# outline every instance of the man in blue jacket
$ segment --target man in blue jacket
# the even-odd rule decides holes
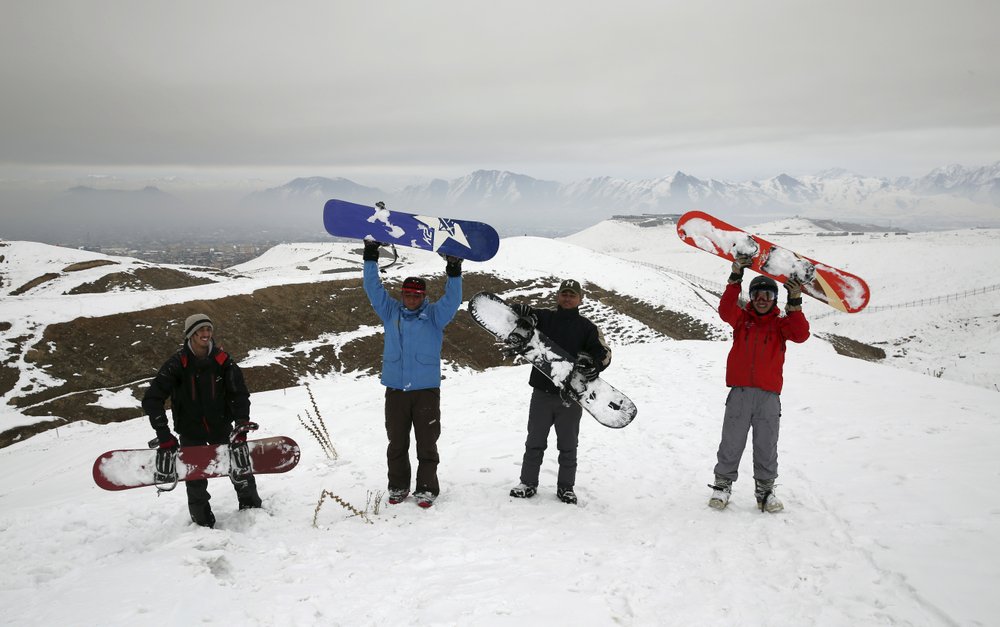
[[[381,382],[385,387],[385,425],[388,438],[387,452],[389,504],[397,504],[408,498],[411,481],[411,468],[409,454],[409,433],[413,431],[418,462],[414,495],[418,505],[425,508],[430,507],[439,493],[437,470],[439,459],[437,443],[441,431],[440,416],[441,353],[444,328],[454,317],[462,301],[461,258],[447,257],[446,273],[448,277],[443,298],[431,303],[426,296],[426,284],[423,279],[411,277],[404,281],[401,291],[401,301],[391,297],[382,285],[377,265],[380,243],[366,240],[364,252],[364,288],[374,309],[384,325],[384,346]]]

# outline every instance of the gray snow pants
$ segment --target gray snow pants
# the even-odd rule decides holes
[[[775,480],[778,471],[777,448],[781,410],[779,394],[752,387],[733,387],[727,397],[721,441],[718,449],[715,475],[733,481],[737,480],[740,461],[746,445],[749,429],[754,429],[752,438],[754,478],[760,481]]]
[[[554,424],[556,432],[559,468],[557,481],[558,487],[569,488],[574,487],[577,465],[578,440],[582,408],[579,404],[570,401],[568,407],[557,393],[548,393],[535,389],[531,396],[527,429],[527,436],[520,477],[521,483],[531,486],[538,486],[539,474],[550,429]]]

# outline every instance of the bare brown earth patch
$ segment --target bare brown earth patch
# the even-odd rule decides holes
[[[109,265],[117,265],[119,262],[111,260],[92,260],[90,261],[80,262],[72,264],[64,268],[63,271],[69,273]]]
[[[9,293],[13,296],[17,296],[22,295],[44,283],[54,280],[60,276],[58,273],[47,273],[35,278]]]
[[[8,354],[0,354],[0,396],[6,395],[14,388],[20,376],[20,372],[17,366],[18,358],[28,337],[10,338],[11,345],[8,350]],[[9,330],[12,325],[8,322],[0,322],[0,333]]]
[[[95,281],[80,285],[66,292],[70,294],[101,293],[120,291],[144,291],[173,289],[213,283],[211,279],[192,275],[171,268],[151,267],[145,268],[141,267],[125,272],[119,272],[107,274]]]
[[[816,335],[830,343],[838,354],[846,356],[874,362],[880,361],[886,358],[886,354],[883,349],[849,338],[834,334],[824,333]]]

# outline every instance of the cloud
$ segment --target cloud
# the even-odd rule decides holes
[[[790,169],[805,156],[818,162],[831,143],[843,144],[845,158],[879,152],[881,160],[916,160],[913,153],[894,152],[908,142],[883,140],[955,129],[948,162],[988,153],[1000,125],[1000,45],[993,31],[1000,15],[996,2],[845,2],[819,5],[788,0],[675,4],[633,0],[612,3],[447,1],[428,3],[312,2],[283,4],[235,2],[150,4],[104,1],[78,2],[17,3],[0,29],[0,78],[6,89],[0,108],[0,163],[94,167],[377,168],[467,170],[469,165],[527,170],[542,163],[588,174],[612,164],[639,174],[658,161],[666,168],[683,168],[706,155],[738,154],[752,160],[754,148],[782,147]],[[941,163],[941,154],[926,155],[927,167]]]

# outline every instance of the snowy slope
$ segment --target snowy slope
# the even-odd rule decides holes
[[[529,393],[525,366],[453,376],[443,383],[442,496],[429,512],[407,503],[382,507],[369,525],[328,499],[316,514],[319,497],[326,489],[363,511],[368,494],[385,489],[381,386],[373,379],[337,378],[313,383],[312,389],[340,457],[329,461],[294,418],[312,407],[303,388],[254,395],[254,414],[265,434],[290,434],[303,445],[303,463],[290,473],[259,478],[265,511],[240,513],[226,480],[212,482],[218,528],[212,532],[188,524],[181,490],[156,499],[152,490],[104,493],[90,482],[91,461],[106,448],[142,441],[150,435],[144,420],[105,426],[75,424],[0,451],[0,529],[3,533],[0,594],[5,624],[71,624],[80,625],[191,624],[685,625],[990,624],[1000,611],[996,547],[1000,545],[995,453],[1000,443],[1000,413],[994,392],[837,356],[821,342],[791,348],[781,446],[781,493],[788,509],[780,515],[759,514],[753,502],[748,459],[729,510],[719,513],[705,506],[723,407],[725,343],[672,342],[619,348],[607,379],[630,391],[641,410],[635,423],[617,432],[588,419],[582,426],[577,508],[556,501],[554,447],[543,467],[541,492],[528,502],[508,498],[507,491],[516,483]]]
[[[288,474],[259,477],[265,510],[237,513],[235,497],[225,479],[211,482],[218,529],[204,530],[188,523],[182,489],[157,498],[152,490],[104,493],[90,479],[91,463],[104,450],[143,444],[152,434],[144,418],[107,426],[78,422],[0,449],[0,601],[3,624],[145,625],[181,624],[713,625],[991,624],[999,614],[1000,497],[997,493],[1000,412],[996,391],[986,382],[967,383],[839,356],[822,340],[788,347],[779,491],[788,509],[779,515],[760,515],[753,504],[750,457],[745,457],[730,509],[720,513],[705,507],[723,411],[726,342],[664,341],[618,344],[606,379],[633,397],[640,412],[625,430],[609,430],[586,418],[582,426],[577,508],[555,500],[555,439],[544,463],[539,495],[527,502],[506,496],[518,477],[529,393],[526,366],[449,373],[442,385],[442,496],[431,510],[371,503],[385,487],[383,389],[375,378],[333,375],[309,385],[340,457],[330,460],[297,420],[314,411],[305,387],[253,394],[252,417],[263,425],[258,435],[291,434],[303,447],[302,464]],[[682,245],[673,233],[608,223],[563,242],[531,237],[505,239],[495,260],[475,266],[509,277],[573,276],[716,323],[708,293],[665,267],[724,282],[725,262]],[[981,284],[982,269],[996,260],[996,232],[959,232],[897,239],[792,237],[791,247],[826,260],[850,259],[843,267],[868,278],[881,303],[897,303],[934,291],[944,281],[956,291]],[[347,244],[284,246],[236,270],[241,276],[213,286],[149,293],[0,299],[4,319],[33,324],[248,291],[262,285],[329,278],[323,272],[358,267]],[[996,295],[987,294],[948,304],[872,313],[821,317],[819,303],[805,304],[815,330],[839,331],[847,323],[882,340],[908,328],[939,327],[926,341],[928,353],[939,358],[968,336],[989,348],[997,328],[952,325],[956,311],[979,311],[996,325]],[[409,255],[394,276],[441,272],[441,259],[427,253]],[[316,509],[324,489],[367,513],[371,525],[329,499]],[[493,350],[485,333],[479,350]]]

